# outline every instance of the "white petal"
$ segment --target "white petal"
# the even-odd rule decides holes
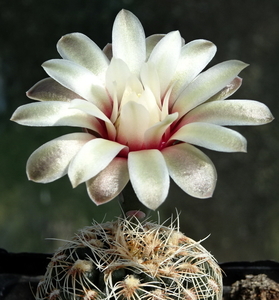
[[[150,62],[143,64],[140,75],[141,80],[144,87],[145,88],[147,88],[148,87],[152,92],[157,102],[158,107],[162,108],[161,107],[162,103],[161,105],[160,86],[160,82],[158,74],[156,69],[154,65]]]
[[[246,152],[247,143],[245,138],[242,135],[235,131],[218,125],[206,123],[191,123],[182,127],[171,137],[171,141],[177,140],[203,147],[213,150],[217,151],[228,152]]]
[[[147,110],[149,112],[150,120],[149,126],[151,126],[155,124],[161,120],[161,115],[162,113],[158,105],[155,97],[149,87],[145,87],[141,94],[137,94],[139,95],[138,99],[138,103],[143,105]]]
[[[198,76],[181,94],[175,103],[174,102],[173,112],[179,112],[179,115],[182,116],[195,107],[199,105],[207,100],[222,89],[228,84],[237,76],[239,72],[248,65],[244,63],[236,60],[231,60],[216,65],[212,67]]]
[[[154,34],[152,35],[147,37],[146,40],[146,59],[148,59],[150,55],[154,48],[157,44],[165,35],[166,34]]]
[[[27,162],[27,173],[29,180],[32,180],[36,182],[45,183],[51,182],[63,176],[67,173],[69,163],[76,154],[86,143],[94,138],[91,134],[85,133],[73,133],[62,136],[47,143],[42,146],[32,153]]]
[[[177,31],[173,32],[169,32],[164,38],[160,40],[151,53],[148,62],[154,63],[154,65],[157,70],[160,82],[161,96],[163,96],[167,88],[170,84],[171,79],[176,69],[180,54],[181,50],[181,45],[182,45],[180,33]]]
[[[150,150],[143,150],[134,152],[130,152],[128,158],[128,166],[131,183],[139,200],[147,207],[153,210],[157,208],[163,203],[167,196],[169,188],[169,177],[167,168],[163,156],[159,150],[152,149]]]
[[[169,115],[170,111],[170,97],[172,89],[171,86],[167,91],[165,95],[162,100],[163,102],[161,116],[162,119]]]
[[[109,63],[108,59],[101,49],[88,37],[81,33],[73,33],[63,36],[58,42],[57,47],[58,51],[62,58],[70,60],[88,69],[96,75],[102,79],[104,79],[105,73]]]
[[[102,128],[100,124],[96,118],[88,114],[77,109],[71,109],[71,102],[55,101],[47,102],[39,102],[27,104],[19,107],[17,109],[12,116],[11,120],[16,122],[22,125],[31,126],[71,126],[87,128],[102,134],[104,133]]]
[[[126,10],[121,10],[118,15],[117,15],[113,26],[112,37],[113,56],[122,59],[129,67],[130,71],[138,75],[142,64],[145,60],[146,51],[145,38],[144,30],[140,22],[137,17],[130,12]]]
[[[108,131],[108,137],[110,140],[114,140],[116,136],[116,130],[109,118],[107,118],[105,114],[96,106],[92,103],[84,100],[76,99],[71,101],[71,103],[70,107],[74,109],[75,110],[77,109],[87,114],[102,120],[105,122],[107,131]]]
[[[162,121],[153,126],[146,131],[144,136],[145,144],[146,148],[160,148],[162,141],[163,143],[162,138],[166,131],[173,122],[177,119],[178,115],[178,113],[174,113],[174,114],[169,115]]]
[[[181,50],[181,54],[179,60],[176,70],[171,82],[174,83],[173,91],[172,92],[171,99],[174,101],[183,89],[200,73],[211,60],[214,56],[216,52],[217,48],[214,44],[206,40],[195,40],[190,42],[183,46]]]
[[[37,83],[26,92],[27,96],[32,99],[42,101],[71,101],[72,99],[81,98],[79,95],[68,89],[63,86],[53,79],[48,77],[42,80]]]
[[[112,45],[113,44],[109,43],[103,48],[104,55],[105,54],[109,60],[111,60],[113,56],[112,51]]]
[[[194,122],[207,122],[219,125],[226,125],[230,126],[239,125],[260,125],[268,123],[272,121],[273,117],[270,111],[266,105],[260,102],[251,100],[227,100],[223,101],[216,101],[205,103],[194,109],[185,116],[181,122],[181,126],[187,123]]]
[[[53,59],[48,61],[47,61],[42,65],[48,75],[54,79],[67,88],[71,90],[87,100],[93,103],[105,112],[110,108],[111,104],[109,100],[104,87],[99,78],[87,69],[75,63],[68,60],[58,59]]]
[[[227,85],[219,92],[217,93],[207,100],[207,102],[214,101],[223,100],[229,97],[237,91],[240,87],[242,83],[242,79],[241,78],[237,76]]]
[[[126,87],[128,78],[132,75],[127,65],[124,61],[120,59],[112,58],[111,62],[108,68],[106,75],[106,87],[111,97],[116,93],[118,99],[121,99],[123,95],[124,91]]]
[[[100,138],[96,138],[85,145],[77,154],[71,162],[68,174],[73,187],[75,187],[79,184],[90,179],[95,176],[107,166],[125,146],[124,146],[112,141],[106,140]]]
[[[170,147],[164,148],[162,152],[168,167],[170,175],[175,182],[183,191],[192,196],[198,198],[207,198],[212,196],[216,183],[217,176],[215,168],[213,164],[209,158],[203,153],[199,150],[193,146],[185,143],[181,143]]]
[[[112,96],[111,94],[112,106],[113,104],[112,111],[110,117],[111,122],[112,122],[114,125],[118,117],[119,113],[119,102],[116,95],[116,91]]]
[[[97,175],[86,182],[87,188],[88,193],[93,202],[97,205],[103,204],[115,198],[123,189],[129,181],[129,176],[127,164],[127,158],[115,157],[108,166]]]
[[[139,102],[140,102],[139,99],[144,90],[142,84],[138,78],[138,77],[133,74],[131,74],[131,76],[127,79],[126,83],[126,87],[123,94],[120,104],[120,110],[122,106],[128,102],[132,101],[129,99],[132,94],[133,100],[134,101]],[[133,95],[136,96],[136,97],[133,97]]]
[[[119,122],[117,141],[129,147],[130,151],[141,149],[144,141],[144,134],[148,127],[150,121],[149,118],[149,113],[143,105],[139,104],[134,101],[130,101],[123,106],[121,113],[117,122]]]
[[[71,108],[80,110],[86,112],[91,115],[106,122],[110,122],[109,118],[95,105],[92,103],[85,100],[77,99],[75,99],[71,101],[70,106]]]

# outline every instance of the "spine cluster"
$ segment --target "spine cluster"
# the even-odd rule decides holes
[[[169,227],[149,222],[140,222],[135,219],[120,218],[115,221],[101,224],[96,223],[79,231],[77,235],[57,251],[51,259],[44,277],[38,286],[36,300],[140,300],[186,300],[207,299],[218,300],[222,298],[222,271],[210,253],[197,242],[183,235],[174,224]]]

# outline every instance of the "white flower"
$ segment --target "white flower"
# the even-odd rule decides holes
[[[217,48],[211,42],[204,40],[196,40],[185,44],[178,31],[171,32],[165,35],[153,35],[146,38],[141,23],[131,12],[122,10],[115,19],[112,34],[112,44],[107,45],[103,51],[91,40],[81,33],[73,33],[62,37],[56,45],[62,59],[54,59],[44,62],[43,67],[50,77],[39,82],[28,91],[27,95],[32,99],[41,101],[19,107],[12,116],[13,120],[23,125],[34,126],[71,126],[84,128],[85,131],[64,135],[45,144],[36,150],[30,157],[27,163],[27,171],[29,179],[44,183],[54,181],[67,173],[74,188],[85,181],[91,199],[97,204],[102,204],[116,197],[130,180],[138,198],[148,208],[155,209],[166,199],[169,188],[169,176],[189,195],[199,198],[206,198],[212,195],[216,181],[216,172],[211,160],[194,146],[199,146],[214,150],[227,152],[246,151],[246,139],[235,131],[222,126],[241,125],[258,125],[270,122],[273,118],[268,108],[260,102],[249,100],[225,100],[241,86],[241,80],[237,75],[248,65],[236,60],[226,61],[203,71],[215,54]]]

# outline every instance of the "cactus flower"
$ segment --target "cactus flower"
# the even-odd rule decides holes
[[[165,35],[157,34],[146,37],[142,25],[135,15],[123,9],[116,17],[112,32],[112,42],[102,50],[86,36],[80,33],[67,34],[58,41],[57,48],[62,59],[54,59],[47,61],[42,65],[49,77],[40,81],[27,92],[28,97],[39,101],[19,107],[12,116],[12,120],[22,125],[35,126],[72,126],[84,129],[57,138],[41,146],[30,157],[27,163],[27,172],[30,180],[43,183],[51,182],[67,174],[73,186],[86,182],[89,196],[97,205],[108,202],[117,196],[130,181],[139,200],[148,208],[155,209],[167,198],[170,176],[183,191],[194,197],[201,198],[210,197],[214,190],[217,176],[215,168],[211,160],[196,146],[226,152],[246,151],[246,140],[240,133],[223,126],[242,125],[260,125],[270,122],[273,118],[268,108],[260,102],[249,100],[227,100],[240,86],[242,81],[238,74],[248,65],[240,61],[232,60],[223,62],[204,70],[215,54],[217,46],[206,40],[195,40],[185,44],[179,32],[175,30]]]

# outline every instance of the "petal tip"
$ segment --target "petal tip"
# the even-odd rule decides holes
[[[216,179],[211,188],[204,194],[202,198],[205,199],[212,198],[216,187],[217,179]]]
[[[77,176],[75,176],[72,174],[70,173],[72,172],[68,172],[68,176],[73,189],[77,187],[81,182],[78,180]]]
[[[247,145],[244,145],[240,151],[240,152],[245,153],[247,153]]]
[[[204,199],[208,199],[213,197],[214,192],[215,188],[214,190],[209,192],[209,193],[204,196]]]
[[[16,123],[20,124],[20,119],[21,119],[19,115],[19,113],[20,107],[16,109],[10,118],[10,121],[16,122]]]
[[[15,115],[15,114],[14,112],[10,118],[10,121],[16,122]]]
[[[268,123],[272,122],[275,118],[270,111],[270,115],[268,119],[267,118],[267,123]]]

